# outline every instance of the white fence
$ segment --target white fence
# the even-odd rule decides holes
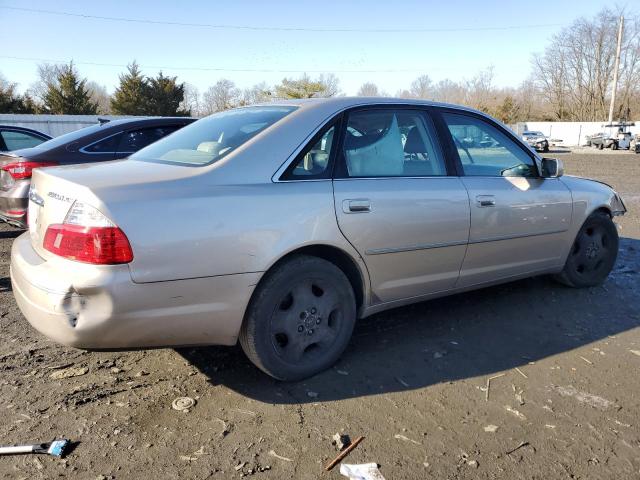
[[[523,131],[539,131],[549,138],[552,144],[564,146],[578,146],[586,144],[586,136],[601,132],[616,134],[618,127],[602,127],[608,122],[602,121],[600,122],[525,122],[519,123],[513,126],[514,131],[521,135]],[[629,129],[632,134],[640,134],[640,121],[636,121],[634,126]]]
[[[34,129],[54,137],[98,123],[99,119],[110,119],[131,118],[131,116],[91,115],[47,115],[25,114],[0,114],[0,125],[19,126]]]

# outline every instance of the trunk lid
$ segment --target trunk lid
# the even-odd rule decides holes
[[[29,231],[33,248],[46,260],[56,255],[44,249],[43,244],[45,233],[50,225],[63,223],[66,216],[75,201],[82,201],[97,209],[117,225],[119,219],[114,217],[110,207],[114,204],[120,204],[127,199],[139,196],[152,185],[198,174],[198,169],[128,160],[118,160],[93,164],[73,165],[61,167],[38,168],[33,171],[29,196],[28,219]],[[135,208],[135,200],[128,202],[127,208]]]

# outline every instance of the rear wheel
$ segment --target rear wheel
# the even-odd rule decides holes
[[[561,282],[572,287],[589,287],[602,284],[614,266],[617,256],[619,239],[616,227],[609,215],[603,212],[595,212],[584,223],[575,240],[563,270],[556,278]]]
[[[293,257],[269,272],[256,291],[249,305],[240,334],[240,342],[247,357],[259,368],[276,379],[288,381],[300,380],[315,374],[331,366],[340,356],[349,342],[356,319],[356,303],[352,287],[344,273],[331,262],[315,257],[301,255]]]
[[[612,142],[611,147],[610,145],[611,150],[617,150],[618,148],[618,146],[617,142]]]

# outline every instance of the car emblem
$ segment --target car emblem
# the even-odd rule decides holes
[[[29,199],[35,203],[40,206],[44,206],[44,199],[40,196],[39,196],[35,190],[36,189],[31,188],[29,191]]]

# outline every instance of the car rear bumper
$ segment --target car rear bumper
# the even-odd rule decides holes
[[[14,241],[11,258],[11,276],[13,292],[19,307],[30,324],[44,335],[67,346],[90,349],[119,349],[166,346],[205,345],[215,344],[232,345],[236,343],[247,303],[261,274],[253,273],[140,284],[132,282],[128,265],[96,266],[56,258],[49,260],[42,259],[32,247],[29,234],[25,233]]]
[[[0,190],[0,219],[1,219],[15,226],[23,228],[27,227],[28,196],[21,196],[23,188],[18,189],[19,191],[13,188],[7,191]],[[26,192],[28,193],[28,186],[27,184]]]

